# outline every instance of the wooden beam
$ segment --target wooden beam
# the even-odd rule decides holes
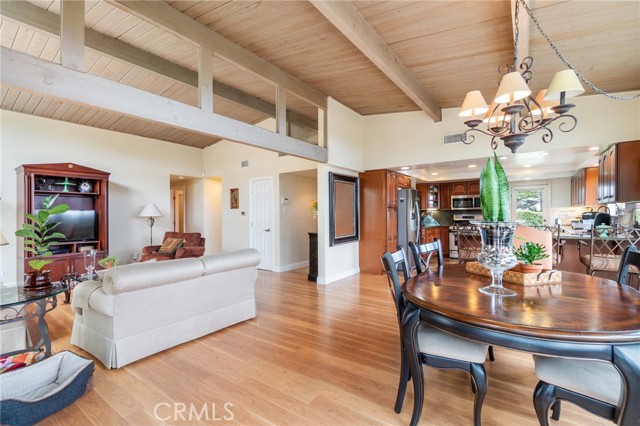
[[[518,43],[517,47],[518,53],[518,64],[514,64],[514,67],[518,67],[523,59],[529,56],[530,32],[530,23],[529,16],[521,3],[519,6],[518,25]],[[516,33],[515,7],[519,0],[511,0],[511,8],[512,28],[515,43]],[[523,0],[529,7],[530,5],[530,0]]]
[[[141,19],[159,26],[181,38],[195,42],[199,45],[211,49],[215,55],[246,69],[263,79],[284,87],[292,93],[309,102],[319,108],[326,109],[327,101],[327,96],[321,92],[275,66],[194,20],[160,0],[139,1],[117,0],[105,0],[109,3],[137,16]]]
[[[85,0],[61,0],[60,21],[60,59],[63,66],[80,71],[84,71],[84,56],[85,40],[84,31],[85,27],[84,23],[85,15],[84,10]]]
[[[310,0],[313,5],[352,43],[366,56],[418,106],[436,121],[441,121],[441,108],[423,87],[417,79],[402,63],[392,50],[350,2],[342,1]]]
[[[204,111],[209,112],[213,112],[213,93],[212,89],[213,75],[213,58],[211,50],[204,47],[200,47],[199,52],[198,75],[198,106]]]
[[[229,118],[218,114],[205,112],[198,108],[105,79],[97,76],[72,70],[57,64],[6,48],[2,46],[0,61],[0,80],[3,85],[78,104],[163,124],[213,137],[226,139],[256,147],[284,153],[319,162],[327,162],[327,149]]]
[[[165,59],[88,28],[85,28],[85,37],[86,47],[99,53],[113,58],[148,70],[194,87],[198,87],[198,76],[196,72],[178,65]],[[24,0],[3,1],[0,13],[6,17],[57,37],[60,35],[60,27],[59,16],[34,5]],[[275,105],[218,81],[213,84],[213,94],[268,115],[275,118]],[[288,112],[289,120],[302,126],[317,129],[318,122],[300,114]]]
[[[286,104],[286,90],[281,86],[276,86],[276,130],[279,134],[283,135],[287,135]]]

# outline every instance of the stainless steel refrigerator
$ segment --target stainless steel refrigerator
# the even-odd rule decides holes
[[[420,196],[419,192],[413,189],[398,189],[398,244],[402,246],[406,255],[411,269],[415,268],[412,256],[408,246],[409,242],[413,242],[420,245]]]

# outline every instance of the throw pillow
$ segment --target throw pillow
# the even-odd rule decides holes
[[[164,254],[175,254],[178,248],[182,246],[184,240],[180,238],[167,238],[163,243],[157,253]]]

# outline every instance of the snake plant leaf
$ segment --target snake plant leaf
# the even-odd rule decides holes
[[[494,151],[494,158],[493,162],[495,166],[495,169],[498,181],[499,203],[500,203],[499,210],[498,221],[510,221],[510,194],[509,185],[506,174],[497,156]]]
[[[481,195],[481,205],[483,201],[486,205],[486,209],[483,209],[483,221],[494,222],[498,221],[500,205],[498,182],[498,177],[491,157],[488,157],[484,172],[483,185]]]

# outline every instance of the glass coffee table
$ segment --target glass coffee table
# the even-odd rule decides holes
[[[48,332],[48,328],[45,318],[46,313],[56,308],[57,304],[57,295],[68,290],[67,284],[59,283],[53,283],[50,288],[35,291],[29,290],[25,291],[23,287],[4,287],[0,288],[0,326],[21,321],[26,321],[33,318],[37,318],[37,326],[40,333],[40,340],[35,346],[31,346],[24,349],[14,351],[0,354],[0,356],[8,356],[20,353],[33,351],[42,352],[44,349],[44,358],[51,356],[51,343]]]

